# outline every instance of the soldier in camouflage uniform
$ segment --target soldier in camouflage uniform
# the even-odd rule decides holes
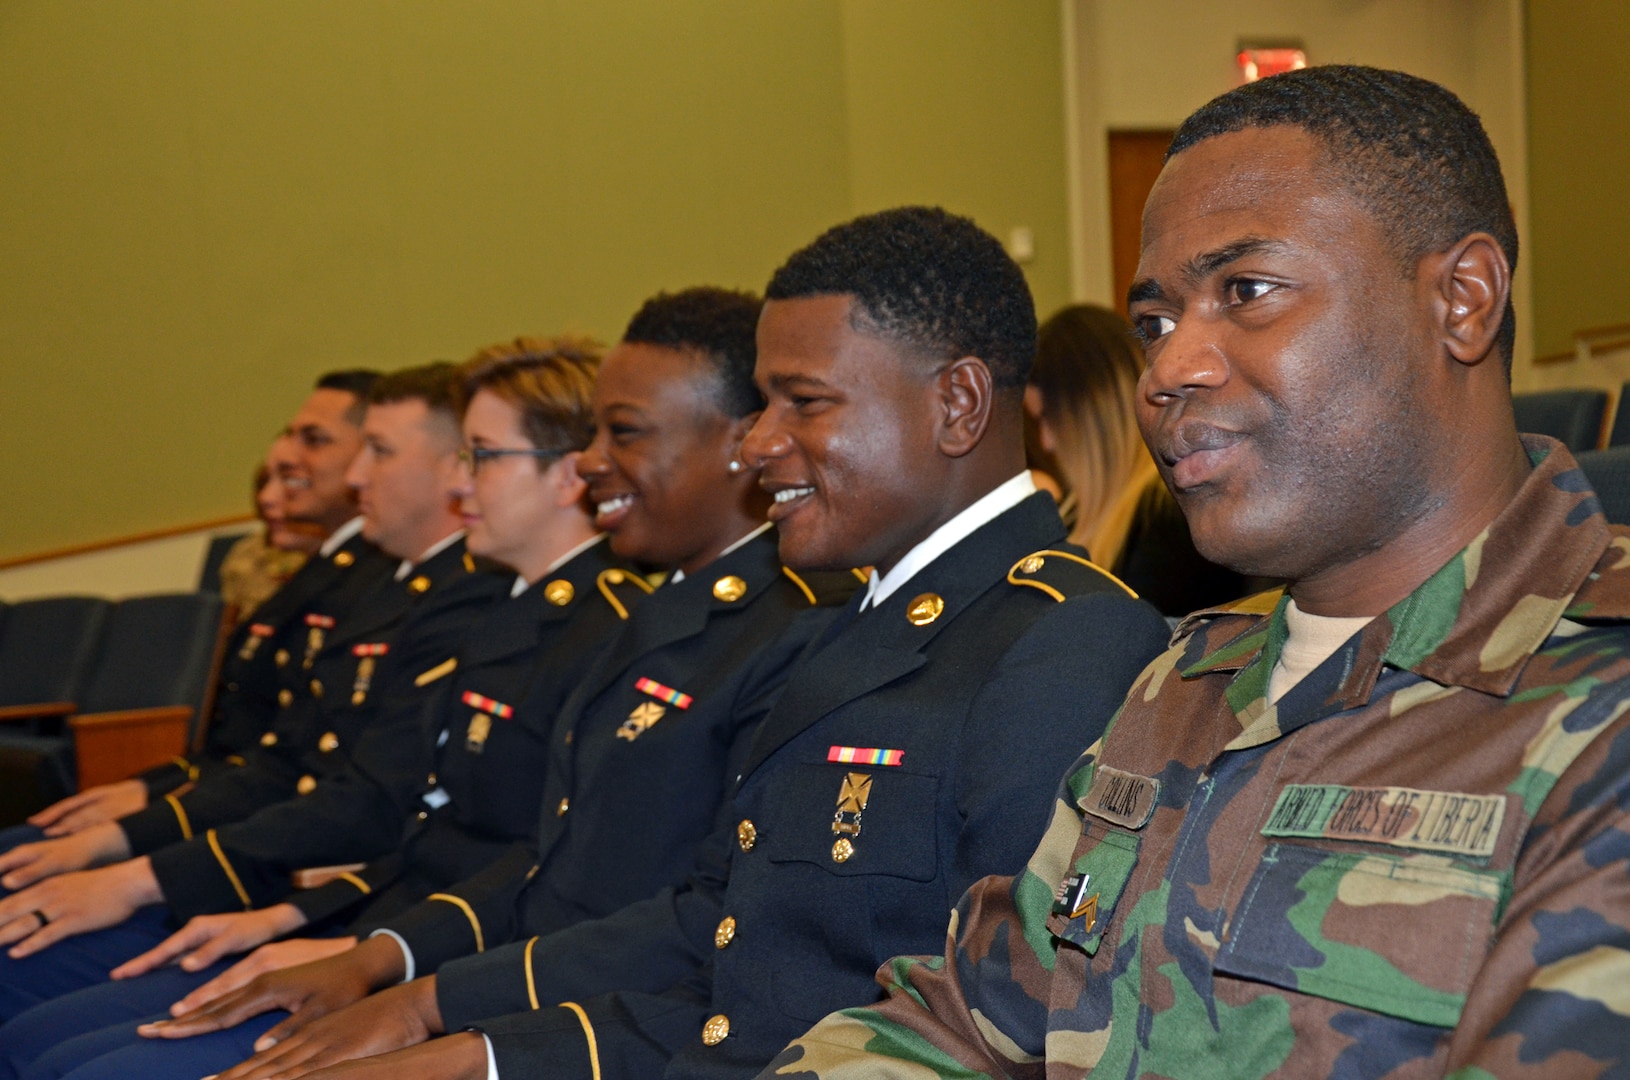
[[[1290,581],[1288,590],[1191,616],[1136,684],[1107,732],[1065,776],[1049,828],[1023,874],[977,883],[953,911],[946,958],[899,958],[880,969],[886,1003],[833,1014],[781,1053],[764,1077],[1457,1077],[1621,1076],[1630,1066],[1630,531],[1608,525],[1575,462],[1555,441],[1515,435],[1509,404],[1509,274],[1517,243],[1495,157],[1475,117],[1440,86],[1373,69],[1320,67],[1225,94],[1185,122],[1150,199],[1132,313],[1150,345],[1139,419],[1209,558]],[[1307,655],[1308,634],[1333,641]]]

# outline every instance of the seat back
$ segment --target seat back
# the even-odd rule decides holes
[[[81,714],[186,704],[201,712],[221,613],[220,596],[207,592],[160,594],[129,598],[118,603],[110,613],[92,669],[78,700]]]
[[[79,596],[63,596],[19,602],[10,606],[0,638],[0,706],[78,700],[88,674],[111,603],[103,598]]]
[[[1630,446],[1615,446],[1602,450],[1579,453],[1576,458],[1602,505],[1607,520],[1612,523],[1630,525]]]
[[[1542,434],[1558,439],[1572,452],[1595,450],[1600,444],[1601,428],[1608,396],[1604,390],[1581,389],[1551,391],[1514,395],[1513,404],[1517,428],[1520,432]]]
[[[1630,383],[1626,383],[1621,389],[1606,445],[1610,447],[1630,444]]]

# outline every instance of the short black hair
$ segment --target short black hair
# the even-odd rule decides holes
[[[945,360],[974,355],[985,362],[997,387],[1023,389],[1036,349],[1037,325],[1034,303],[1024,275],[996,238],[968,219],[935,207],[909,206],[866,215],[832,228],[792,256],[775,272],[765,293],[768,300],[785,300],[827,295],[850,295],[855,301],[856,329],[878,333]]]
[[[764,400],[752,380],[756,359],[756,328],[763,301],[756,294],[710,286],[699,286],[672,293],[660,293],[645,302],[628,323],[622,341],[694,352],[708,360],[718,376],[717,404],[724,413],[738,419],[764,408]]]
[[[350,394],[356,399],[353,405],[345,411],[346,419],[354,426],[361,426],[369,396],[381,373],[372,369],[355,368],[330,371],[320,375],[314,385],[314,390],[334,390]]]
[[[444,360],[405,368],[381,376],[376,380],[368,397],[369,405],[390,404],[412,400],[422,401],[431,413],[451,422],[454,429],[458,429],[461,381],[459,366]]]
[[[1477,115],[1452,92],[1435,83],[1405,73],[1355,65],[1323,65],[1282,73],[1235,89],[1212,100],[1186,119],[1168,148],[1167,161],[1204,139],[1244,129],[1286,125],[1302,128],[1324,145],[1328,167],[1380,221],[1407,274],[1426,253],[1445,250],[1469,233],[1485,232],[1496,238],[1515,272],[1518,254],[1517,232],[1498,157]],[[1515,316],[1509,297],[1496,343],[1509,374],[1515,335]]]

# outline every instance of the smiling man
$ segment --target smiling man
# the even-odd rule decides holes
[[[1052,823],[1022,875],[981,881],[957,907],[944,960],[898,959],[878,974],[892,994],[883,1006],[834,1014],[792,1045],[764,1075],[829,1079],[921,1076],[1536,1077],[1621,1075],[1630,1062],[1630,812],[1630,532],[1608,525],[1576,464],[1557,442],[1515,432],[1510,401],[1510,275],[1518,244],[1497,160],[1477,118],[1444,88],[1397,72],[1326,66],[1274,77],[1213,100],[1179,129],[1148,204],[1131,312],[1148,346],[1139,421],[1206,557],[1244,572],[1288,579],[1288,590],[1188,618],[1169,651],[1141,677],[1109,731],[1065,776]]]

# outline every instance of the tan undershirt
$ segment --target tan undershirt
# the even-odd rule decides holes
[[[1271,676],[1268,691],[1268,702],[1273,704],[1370,622],[1372,617],[1329,617],[1312,615],[1301,611],[1292,599],[1285,609],[1288,635]]]

